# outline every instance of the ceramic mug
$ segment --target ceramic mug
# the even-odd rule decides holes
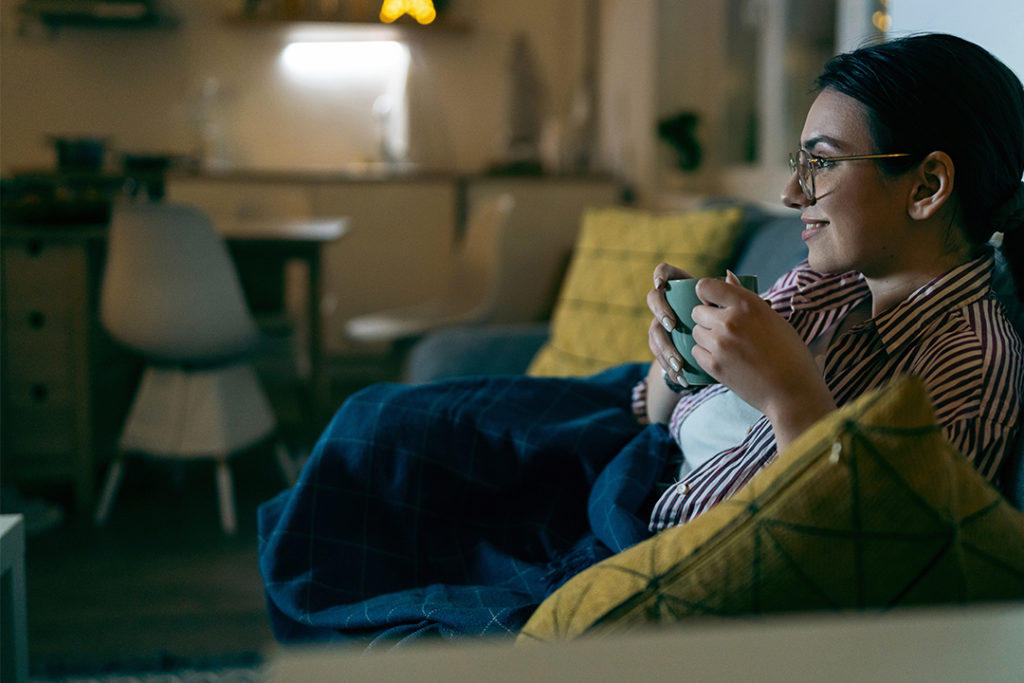
[[[717,382],[697,364],[691,351],[695,345],[692,335],[694,324],[691,314],[693,307],[702,303],[695,293],[695,287],[699,278],[668,280],[665,296],[676,317],[676,326],[670,333],[674,345],[682,357],[682,366],[680,373],[689,385],[700,386],[712,384]],[[737,276],[742,286],[750,291],[757,292],[757,276]],[[716,279],[725,280],[724,276]]]

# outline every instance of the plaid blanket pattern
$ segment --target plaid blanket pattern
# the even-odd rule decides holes
[[[539,603],[572,574],[646,537],[647,512],[636,513],[674,448],[664,428],[637,425],[629,409],[630,389],[647,371],[644,364],[629,364],[586,378],[480,377],[414,386],[379,383],[354,395],[340,408],[318,442],[296,485],[262,505],[259,511],[259,556],[273,629],[278,640],[356,640],[372,646],[426,636],[507,635],[516,634]]]

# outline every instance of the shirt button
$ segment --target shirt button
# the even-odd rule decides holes
[[[686,495],[690,492],[690,488],[687,482],[679,482],[677,485],[677,492],[681,495]]]

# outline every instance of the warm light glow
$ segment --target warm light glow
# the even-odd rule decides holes
[[[390,23],[395,21],[404,14],[408,13],[415,18],[417,22],[424,25],[432,22],[436,17],[436,12],[432,0],[384,0],[379,17],[383,22]]]
[[[890,29],[892,20],[891,15],[883,11],[877,11],[873,13],[872,22],[875,27],[881,31],[886,32]]]
[[[367,41],[303,40],[288,44],[281,54],[280,63],[283,75],[296,87],[295,98],[326,103],[342,115],[361,120],[375,133],[373,142],[367,144],[373,158],[390,161],[404,159],[408,149],[408,103],[406,89],[411,57],[408,45],[393,41]]]
[[[392,41],[351,41],[310,41],[289,43],[280,57],[283,67],[293,77],[304,81],[319,80],[400,80],[403,87],[410,60],[409,50],[405,45]]]

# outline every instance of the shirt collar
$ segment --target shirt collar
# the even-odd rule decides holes
[[[934,279],[913,292],[907,298],[876,316],[873,321],[880,337],[888,351],[895,352],[915,339],[928,336],[941,324],[950,311],[961,309],[987,296],[989,292],[994,263],[991,251],[987,251],[975,259],[956,267],[945,274]]]
[[[903,300],[863,324],[874,327],[887,351],[892,354],[911,341],[931,333],[943,320],[948,311],[966,306],[988,295],[994,266],[993,252],[986,250],[982,255],[949,271],[920,287]],[[793,310],[819,313],[832,312],[841,315],[871,294],[862,273],[853,271],[837,274],[821,274],[808,270],[797,273],[798,290],[792,301]]]
[[[836,274],[823,274],[807,269],[797,272],[797,291],[792,300],[793,309],[799,311],[821,312],[853,306],[871,293],[862,274],[852,271]]]

